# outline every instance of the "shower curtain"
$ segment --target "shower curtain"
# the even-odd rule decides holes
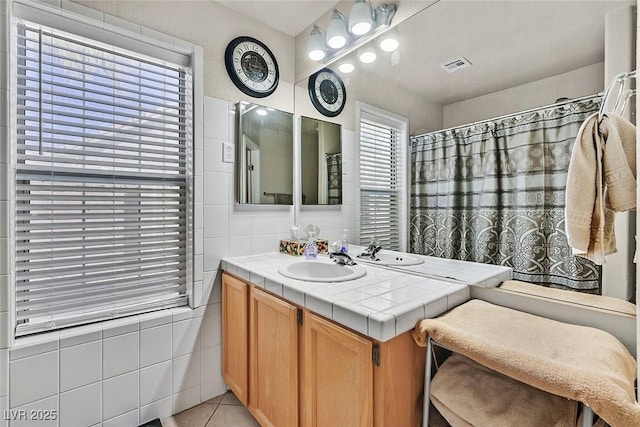
[[[412,253],[508,266],[514,269],[514,279],[555,287],[597,291],[600,283],[600,268],[587,260],[573,256],[565,235],[564,212],[566,177],[573,144],[582,122],[599,107],[600,98],[592,97],[510,117],[440,132],[435,132],[411,138],[411,185],[410,242]]]
[[[341,153],[337,153],[333,154],[326,154],[327,181],[328,195],[328,204],[333,205],[338,205],[342,203],[342,188]]]

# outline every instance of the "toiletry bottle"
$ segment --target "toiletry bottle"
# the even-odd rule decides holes
[[[305,259],[310,260],[315,260],[317,257],[318,250],[317,245],[315,241],[315,233],[311,231],[309,233],[309,237],[308,241],[305,245],[304,250]]]
[[[347,254],[348,252],[348,229],[344,229],[341,244],[341,249],[342,253]]]

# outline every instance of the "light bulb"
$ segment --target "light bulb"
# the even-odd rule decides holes
[[[386,52],[392,52],[396,50],[399,46],[399,36],[398,32],[397,27],[388,30],[383,33],[378,39],[378,44],[381,49]]]
[[[339,65],[339,71],[343,73],[348,74],[354,71],[355,70],[355,66],[351,63],[350,62],[346,62]]]
[[[374,62],[376,60],[377,56],[374,50],[369,48],[365,48],[367,49],[361,49],[358,53],[358,57],[361,62],[366,64]]]
[[[307,43],[307,53],[310,60],[317,61],[322,60],[326,56],[325,35],[324,31],[315,24],[312,30]]]
[[[256,114],[260,115],[261,116],[266,116],[268,114],[266,110],[261,108],[256,110]]]
[[[339,49],[346,45],[348,35],[347,30],[347,25],[346,18],[338,10],[334,9],[332,17],[329,22],[327,29],[327,44],[330,48],[335,49]]]
[[[363,35],[369,32],[373,25],[372,12],[370,4],[364,0],[357,0],[352,7],[349,18],[349,26],[351,33],[357,36]]]
[[[390,37],[388,38],[382,38],[379,43],[380,48],[384,51],[387,52],[392,52],[396,50],[399,46],[399,43],[397,39]]]

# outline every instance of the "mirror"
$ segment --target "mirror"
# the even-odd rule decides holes
[[[238,128],[236,146],[238,188],[237,201],[242,204],[270,204],[293,205],[293,114],[252,103],[242,102],[236,105],[236,117],[238,117]]]
[[[618,72],[635,70],[636,10],[634,0],[595,0],[546,2],[530,1],[463,1],[441,0],[401,22],[395,22],[400,44],[398,50],[388,53],[378,48],[379,37],[367,43],[376,49],[377,59],[371,64],[362,64],[354,51],[325,65],[340,76],[346,87],[346,104],[341,114],[330,119],[342,125],[343,153],[346,164],[343,185],[343,207],[357,205],[357,168],[356,101],[362,102],[408,118],[411,136],[422,134],[552,104],[559,98],[579,98],[602,92],[609,79]],[[300,76],[295,88],[295,115],[322,118],[309,99],[307,87],[308,77]],[[602,278],[608,283],[628,283],[633,269],[611,263]],[[358,220],[355,209],[343,209],[343,224],[356,224]],[[303,54],[310,29],[296,38],[297,50]],[[348,61],[356,65],[352,73],[340,73],[339,66]],[[629,251],[620,244],[618,256],[627,257]],[[400,1],[397,8],[399,13],[407,2]],[[323,67],[323,63],[315,63],[314,72]],[[317,24],[326,29],[327,18]],[[330,224],[324,228],[341,228]],[[620,298],[628,299],[621,291]]]
[[[341,126],[337,124],[302,116],[301,121],[301,171],[302,205],[342,205],[342,164],[341,141]]]

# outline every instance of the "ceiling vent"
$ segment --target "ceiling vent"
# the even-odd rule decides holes
[[[472,66],[472,63],[464,57],[460,57],[441,65],[448,73],[456,72],[465,68]]]

